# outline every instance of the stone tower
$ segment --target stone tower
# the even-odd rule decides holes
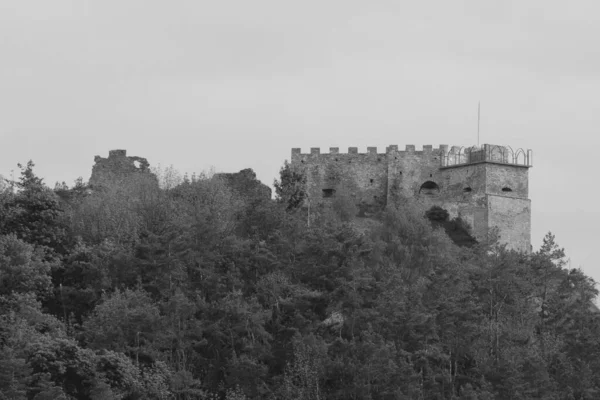
[[[407,145],[404,151],[399,151],[397,145],[389,146],[384,153],[377,153],[376,147],[369,147],[366,153],[359,153],[355,147],[349,148],[348,153],[340,153],[338,148],[330,148],[330,153],[322,154],[319,148],[312,148],[310,154],[303,154],[300,149],[292,149],[292,165],[304,172],[307,180],[308,199],[313,202],[325,202],[342,191],[352,196],[361,209],[365,210],[397,204],[404,198],[415,198],[426,207],[437,205],[447,210],[451,217],[460,217],[471,225],[473,235],[479,239],[485,238],[492,227],[498,228],[501,242],[506,243],[509,248],[525,252],[530,252],[531,207],[528,195],[528,170],[531,166],[532,152],[519,149],[514,151],[508,146],[486,145],[469,148],[441,145],[438,149],[426,144],[420,152],[412,145]]]

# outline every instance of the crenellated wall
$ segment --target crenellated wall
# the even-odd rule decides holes
[[[366,153],[358,153],[356,146],[349,148],[347,153],[340,153],[338,148],[330,148],[329,153],[321,153],[319,148],[312,148],[310,153],[302,154],[299,149],[292,149],[292,164],[297,165],[304,170],[307,180],[307,187],[309,199],[319,199],[331,197],[336,193],[347,192],[354,198],[357,204],[385,204],[387,196],[387,189],[388,165],[387,154],[377,153],[377,148],[371,146]]]
[[[530,251],[530,201],[528,197],[528,169],[531,165],[531,151],[513,151],[510,147],[485,144],[480,147],[466,147],[441,145],[437,148],[427,144],[419,151],[412,145],[406,145],[405,150],[399,150],[397,145],[389,145],[384,153],[378,153],[376,147],[368,147],[366,153],[359,153],[356,147],[348,147],[348,153],[340,153],[339,148],[333,147],[326,153],[321,153],[320,148],[311,148],[309,153],[302,153],[300,148],[292,148],[292,165],[303,171],[307,179],[308,200],[313,203],[326,202],[343,192],[355,200],[356,204],[377,207],[397,204],[404,198],[415,198],[425,207],[438,205],[448,210],[452,217],[460,217],[469,223],[476,238],[484,238],[493,226],[500,230],[501,240],[511,248],[526,252]]]

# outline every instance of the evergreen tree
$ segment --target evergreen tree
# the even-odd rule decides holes
[[[62,212],[58,199],[54,192],[45,186],[42,179],[35,175],[33,171],[34,163],[30,160],[26,166],[18,165],[21,170],[21,175],[18,181],[14,182],[18,193],[10,194],[4,199],[0,213],[0,234],[14,234],[20,239],[31,244],[45,247],[64,254],[67,245],[65,235],[65,228],[61,223],[60,217]]]

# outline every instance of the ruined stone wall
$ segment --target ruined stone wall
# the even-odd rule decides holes
[[[111,183],[118,182],[130,178],[136,174],[143,174],[144,177],[155,176],[150,172],[149,163],[145,158],[139,157],[128,157],[125,150],[110,150],[108,158],[103,158],[99,156],[95,156],[95,164],[92,170],[92,174],[89,181],[90,186],[97,187]]]
[[[227,185],[240,195],[250,200],[264,200],[271,199],[271,188],[256,179],[256,173],[251,169],[245,169],[235,173],[218,173],[214,175],[214,178],[223,180]]]

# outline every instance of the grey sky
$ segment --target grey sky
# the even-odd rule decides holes
[[[478,100],[482,103],[481,142],[532,148],[535,162],[529,176],[533,213],[533,242],[536,250],[545,232],[552,230],[573,261],[600,282],[600,267],[593,256],[600,224],[596,182],[599,116],[597,95],[600,91],[600,4],[596,1],[482,1],[348,1],[273,1],[43,0],[1,0],[0,9],[0,174],[9,175],[18,162],[35,161],[38,173],[52,186],[56,180],[71,183],[79,176],[89,179],[94,155],[107,156],[109,149],[125,148],[130,155],[146,156],[151,164],[173,165],[183,171],[199,171],[213,167],[222,172],[252,167],[263,182],[270,184],[293,147],[357,147],[378,146],[381,152],[389,144],[473,145],[476,141]]]

